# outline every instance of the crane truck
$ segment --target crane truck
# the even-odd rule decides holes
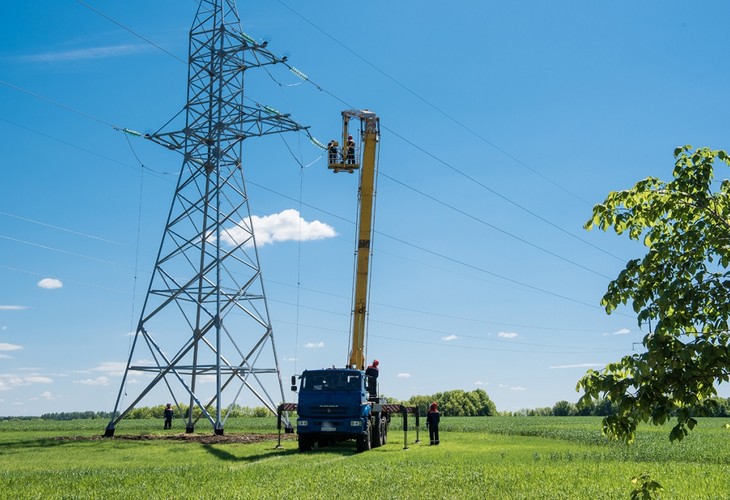
[[[334,153],[330,150],[328,168],[336,173],[360,171],[356,262],[351,334],[351,349],[346,367],[304,370],[299,377],[299,385],[293,375],[291,391],[298,391],[298,402],[280,404],[278,426],[281,431],[281,412],[296,411],[298,447],[301,452],[310,451],[316,445],[323,447],[338,441],[355,440],[357,452],[385,445],[392,414],[403,415],[404,447],[407,447],[407,414],[415,414],[418,443],[418,408],[397,404],[388,404],[386,399],[378,396],[377,377],[370,376],[371,371],[365,369],[365,346],[369,272],[374,213],[376,155],[379,138],[379,119],[374,112],[366,110],[348,110],[342,112],[343,126],[342,149]],[[350,121],[354,118],[360,121],[362,161],[357,163],[355,143],[350,133]],[[287,431],[294,432],[290,426]]]

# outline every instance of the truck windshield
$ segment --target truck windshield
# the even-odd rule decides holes
[[[304,375],[302,383],[302,389],[312,391],[357,391],[361,389],[361,379],[360,374],[331,372],[312,372]]]

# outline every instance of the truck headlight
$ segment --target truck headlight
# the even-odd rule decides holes
[[[306,420],[298,420],[297,424],[300,426],[308,426],[308,421]]]
[[[351,427],[361,427],[362,425],[362,421],[358,420],[353,420],[355,421],[351,421],[350,424]]]

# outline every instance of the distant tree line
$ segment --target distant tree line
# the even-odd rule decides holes
[[[444,416],[598,416],[604,417],[616,414],[615,405],[605,399],[600,399],[583,406],[563,400],[556,403],[551,407],[543,407],[513,411],[498,412],[495,404],[483,389],[477,389],[472,391],[454,390],[436,393],[432,395],[417,395],[399,403],[411,406],[417,406],[421,415],[425,415],[431,402],[438,402],[440,413]],[[695,416],[712,417],[730,417],[730,398],[712,398],[704,401],[702,406],[694,410]],[[70,412],[45,413],[39,417],[46,420],[111,419],[112,412],[77,411]],[[247,407],[233,404],[229,410],[229,417],[269,417],[272,413],[265,407]],[[133,408],[124,418],[137,419],[162,418],[165,404],[149,407]],[[178,407],[174,406],[177,417],[188,418],[189,409],[186,404]],[[0,417],[0,420],[26,420],[40,418],[28,416],[18,416],[14,417]],[[193,418],[200,416],[200,408],[193,407]]]
[[[502,412],[501,415],[524,416],[599,416],[604,417],[616,414],[616,405],[605,398],[591,401],[590,404],[579,405],[563,400],[556,403],[551,407],[544,407],[532,409],[524,409],[514,412]],[[705,400],[701,406],[693,410],[693,415],[700,417],[730,417],[730,398],[711,398]]]
[[[433,402],[437,402],[439,411],[442,416],[493,416],[497,414],[496,404],[489,397],[485,391],[481,389],[478,389],[468,392],[461,390],[454,390],[436,393],[432,395],[421,395],[415,396],[401,403],[410,406],[418,406],[420,415],[426,415],[429,405]]]
[[[98,419],[106,419],[110,420],[113,412],[76,411],[78,412],[69,412],[47,413],[40,416],[41,419],[50,420]],[[258,407],[250,408],[235,404],[226,409],[228,416],[233,418],[242,417],[261,417],[270,416],[271,412],[266,407]],[[134,408],[124,417],[130,419],[139,419],[162,418],[165,404],[148,407],[142,407]],[[177,417],[188,418],[189,412],[189,408],[187,405],[173,406]],[[193,418],[197,418],[201,412],[200,408],[196,406],[193,409]],[[14,418],[25,418],[23,417],[7,417],[7,419]],[[208,411],[214,411],[210,407]],[[37,417],[25,417],[28,418],[39,418]]]
[[[111,412],[78,411],[74,412],[62,412],[41,414],[40,418],[46,420],[63,420],[90,419],[111,419]]]

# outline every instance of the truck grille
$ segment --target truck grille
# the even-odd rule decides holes
[[[347,408],[334,405],[312,405],[310,409],[309,415],[313,417],[340,416],[347,416]]]

